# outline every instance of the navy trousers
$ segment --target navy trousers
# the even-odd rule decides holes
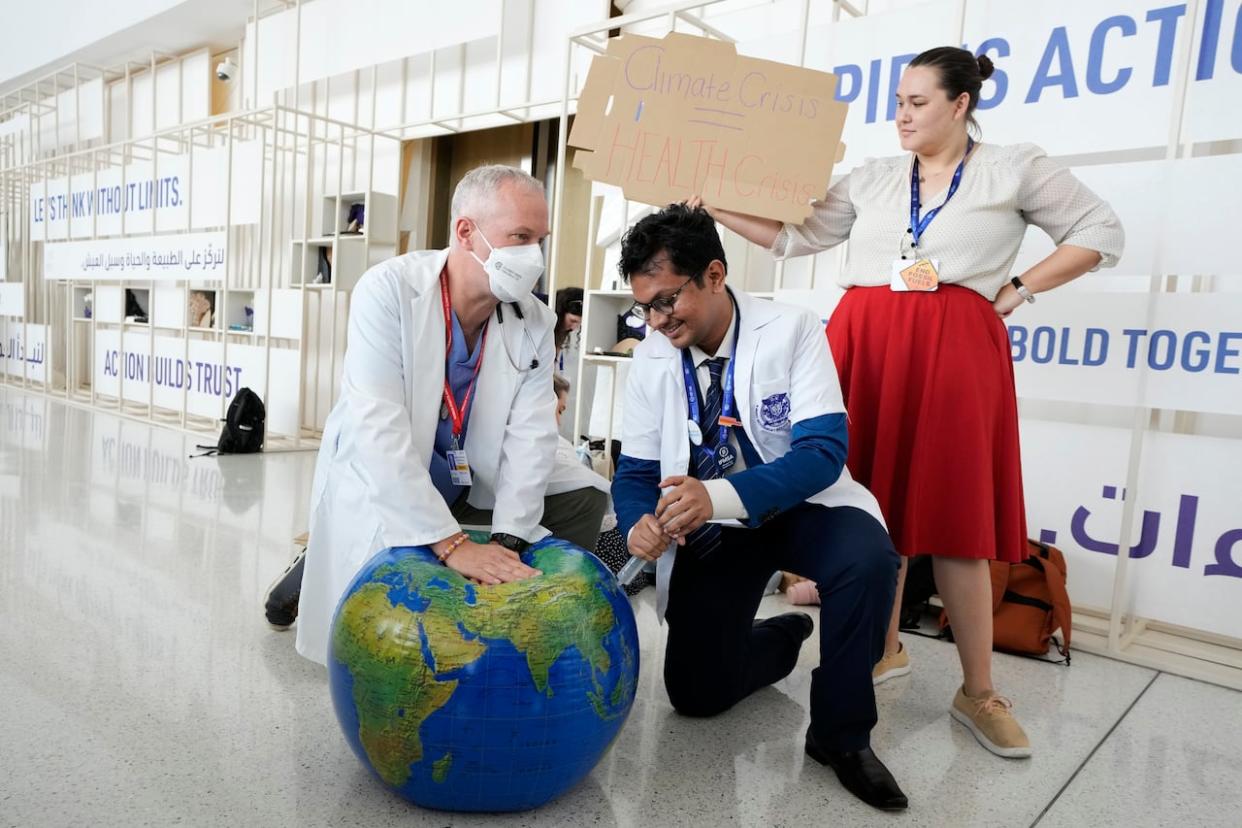
[[[765,587],[776,570],[793,572],[816,582],[821,598],[819,633],[820,661],[811,676],[811,726],[820,745],[832,751],[854,751],[867,747],[877,716],[871,675],[873,666],[881,657],[895,592],[899,558],[884,527],[866,512],[855,508],[801,504],[755,529],[724,527],[722,547],[702,560],[680,549],[671,578],[666,620],[669,627],[664,674],[667,692],[675,710],[690,716],[711,716],[727,710],[754,691],[784,678],[794,669],[802,642],[797,626],[784,619],[753,621]]]

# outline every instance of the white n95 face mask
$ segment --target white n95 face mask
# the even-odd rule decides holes
[[[487,260],[482,260],[471,250],[471,255],[483,266],[489,277],[490,290],[501,302],[517,302],[530,294],[545,268],[544,256],[538,243],[497,248],[492,246],[476,223],[475,228],[490,250]]]

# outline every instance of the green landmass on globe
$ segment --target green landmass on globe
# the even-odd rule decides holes
[[[612,660],[603,639],[619,622],[599,583],[600,572],[576,558],[551,547],[532,551],[529,563],[544,573],[540,577],[489,587],[476,587],[454,571],[411,556],[381,567],[341,603],[334,631],[333,652],[354,678],[353,699],[359,723],[359,740],[377,774],[390,785],[400,787],[410,778],[412,765],[423,760],[424,748],[419,734],[424,721],[451,701],[459,681],[448,676],[481,658],[490,646],[485,639],[507,641],[523,656],[536,690],[550,697],[549,670],[567,649],[574,647],[591,668],[593,688],[585,691],[597,716],[604,720],[626,714],[628,706],[619,706],[635,692],[633,678],[618,682],[608,693],[598,679],[609,672]],[[428,606],[417,611],[389,599],[394,577]],[[440,784],[448,778],[453,761],[450,751],[433,762],[433,780]],[[637,656],[624,642],[619,655],[630,665]],[[636,678],[637,670],[626,670],[624,675]]]
[[[452,752],[447,752],[443,757],[435,762],[433,766],[433,780],[441,784],[446,779],[452,763]]]

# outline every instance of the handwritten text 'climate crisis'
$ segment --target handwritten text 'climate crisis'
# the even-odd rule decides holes
[[[775,87],[764,72],[756,69],[745,73],[735,85],[730,79],[718,79],[714,73],[703,75],[667,70],[662,66],[665,48],[659,45],[639,47],[628,55],[624,68],[624,77],[630,88],[640,92],[648,91],[689,100],[694,99],[721,104],[737,103],[742,109],[741,113],[730,112],[724,113],[735,117],[744,116],[747,111],[763,111],[779,114],[790,114],[813,121],[822,109],[822,101],[817,97],[796,92],[787,92]]]

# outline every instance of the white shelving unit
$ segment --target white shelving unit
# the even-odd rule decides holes
[[[94,314],[94,291],[93,287],[74,286],[72,297],[73,307],[72,316],[73,320],[79,322],[90,322]]]
[[[126,325],[149,325],[152,315],[151,288],[124,286],[123,294],[122,318]],[[138,322],[137,318],[145,317],[148,322]],[[142,314],[130,313],[130,310],[140,310]]]
[[[124,317],[124,290],[120,285],[100,283],[94,289],[94,319],[99,323],[109,323],[120,324]]]
[[[575,418],[572,442],[576,443],[584,436],[592,440],[605,439],[606,456],[610,456],[612,440],[620,434],[619,401],[623,395],[624,379],[631,357],[602,354],[598,351],[610,351],[618,341],[618,318],[633,305],[634,301],[629,289],[606,289],[585,291],[581,337],[581,357],[578,374],[572,390],[575,398]],[[592,282],[588,272],[588,285]]]
[[[303,299],[302,290],[281,288],[272,290],[271,337],[279,339],[298,340],[302,339]],[[268,336],[267,323],[267,291],[261,290],[254,293],[254,333],[258,336]]]
[[[321,236],[328,237],[338,235],[344,237],[367,237],[376,242],[395,243],[397,236],[397,198],[389,194],[373,192],[349,192],[334,196],[323,196],[320,214]],[[360,229],[350,230],[350,217],[359,206],[364,213]]]
[[[397,246],[397,200],[394,195],[372,192],[359,192],[321,198],[316,221],[311,227],[320,231],[319,235],[291,241],[292,285],[314,290],[329,289],[334,283],[339,290],[350,291],[367,269],[395,255]],[[351,231],[349,217],[357,206],[362,206],[364,220],[360,230]]]

